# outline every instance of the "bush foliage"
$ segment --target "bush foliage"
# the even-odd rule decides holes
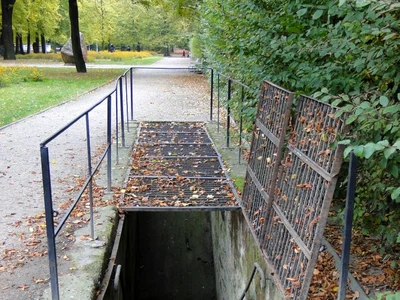
[[[150,57],[154,54],[148,51],[139,51],[141,52],[133,51],[120,51],[110,52],[105,50],[103,51],[88,51],[88,62],[96,62],[96,60],[124,61],[129,61],[134,59],[138,59]],[[31,53],[29,54],[21,54],[17,55],[17,59],[32,59],[52,61],[58,62],[62,62],[61,53]]]
[[[42,73],[35,67],[4,67],[0,66],[0,88],[3,87],[22,82],[42,81],[43,77]]]
[[[347,145],[346,155],[352,150],[360,157],[355,218],[356,224],[369,234],[380,234],[389,246],[400,242],[400,186],[399,181],[400,142],[400,60],[398,55],[400,48],[400,3],[396,0],[304,0],[294,1],[272,0],[250,0],[246,1],[226,0],[204,0],[200,7],[201,22],[199,34],[208,63],[221,71],[250,85],[255,95],[262,80],[266,79],[298,93],[310,94],[341,107],[339,114],[347,113],[350,135],[340,142]],[[255,109],[247,109],[244,116],[253,120]]]

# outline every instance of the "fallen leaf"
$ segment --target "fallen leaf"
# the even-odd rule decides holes
[[[352,299],[354,300],[359,298],[360,296],[360,295],[359,291],[355,291],[353,295],[353,298]]]
[[[37,284],[43,283],[47,283],[49,280],[49,278],[42,278],[36,279],[38,278],[33,277],[33,281]]]
[[[297,281],[298,279],[294,277],[289,277],[287,278],[286,279],[286,280],[293,281]]]

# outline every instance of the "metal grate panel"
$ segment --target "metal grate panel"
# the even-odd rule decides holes
[[[205,132],[205,130],[204,123],[182,122],[150,122],[146,123],[142,123],[141,126],[141,130],[149,132],[172,132],[179,133],[177,132],[186,133],[192,133]]]
[[[289,115],[292,103],[293,95],[286,91],[267,82],[264,82],[260,98],[250,157],[246,177],[246,182],[242,202],[244,213],[273,273],[278,285],[288,298],[306,299],[324,229],[329,208],[342,158],[342,148],[331,148],[338,134],[345,130],[343,120],[333,118],[337,109],[305,96],[300,97],[293,126],[287,136],[286,153],[283,158],[283,147],[289,122]]]
[[[218,159],[216,158],[142,158],[132,162],[130,175],[143,176],[174,176],[197,177],[225,177],[225,175]]]
[[[225,210],[240,209],[237,200],[238,196],[231,182],[227,177],[224,171],[221,159],[210,139],[203,123],[154,122],[156,123],[141,123],[139,136],[132,157],[131,167],[124,195],[122,199],[121,208],[127,211],[134,210],[152,210],[156,209],[173,210]]]
[[[129,179],[124,199],[124,205],[129,206],[144,206],[167,207],[205,206],[237,206],[235,197],[230,188],[226,180],[203,180],[183,178],[142,178],[134,177]]]
[[[142,131],[139,138],[140,143],[147,144],[172,143],[170,144],[211,144],[211,141],[208,136],[205,132],[187,133],[177,132],[179,133],[165,132]]]
[[[177,144],[149,144],[145,145],[137,145],[137,151],[144,151],[146,157],[152,157],[154,156],[159,157],[165,157],[169,156],[178,157],[186,156],[193,157],[218,157],[217,153],[214,148],[209,145],[201,144],[189,144],[185,145]]]

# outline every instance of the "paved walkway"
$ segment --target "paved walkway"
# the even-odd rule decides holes
[[[49,278],[48,263],[46,251],[47,243],[44,232],[44,212],[39,149],[40,143],[81,113],[111,92],[114,87],[114,83],[61,105],[52,108],[6,127],[0,129],[0,244],[0,299],[40,299],[48,284],[42,282]],[[207,121],[209,112],[207,85],[201,76],[186,71],[148,70],[138,70],[135,76],[135,119],[140,120],[175,121]],[[51,172],[56,175],[53,179],[53,189],[56,205],[60,206],[71,197],[77,178],[85,172],[85,148],[84,123],[76,125],[50,145]],[[89,118],[92,130],[91,137],[94,149],[102,147],[106,140],[104,133],[105,123],[105,105],[101,105]],[[151,67],[187,67],[190,62],[188,58],[165,58]]]

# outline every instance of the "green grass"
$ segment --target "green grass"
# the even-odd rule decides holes
[[[23,82],[5,87],[0,88],[0,127],[21,119],[32,114],[39,112],[47,108],[75,98],[80,95],[115,79],[125,71],[118,69],[88,69],[88,73],[77,73],[75,68],[38,68],[43,75],[44,80],[37,82]]]
[[[243,177],[235,177],[235,176],[232,178],[235,185],[240,192],[243,193],[245,180]]]

